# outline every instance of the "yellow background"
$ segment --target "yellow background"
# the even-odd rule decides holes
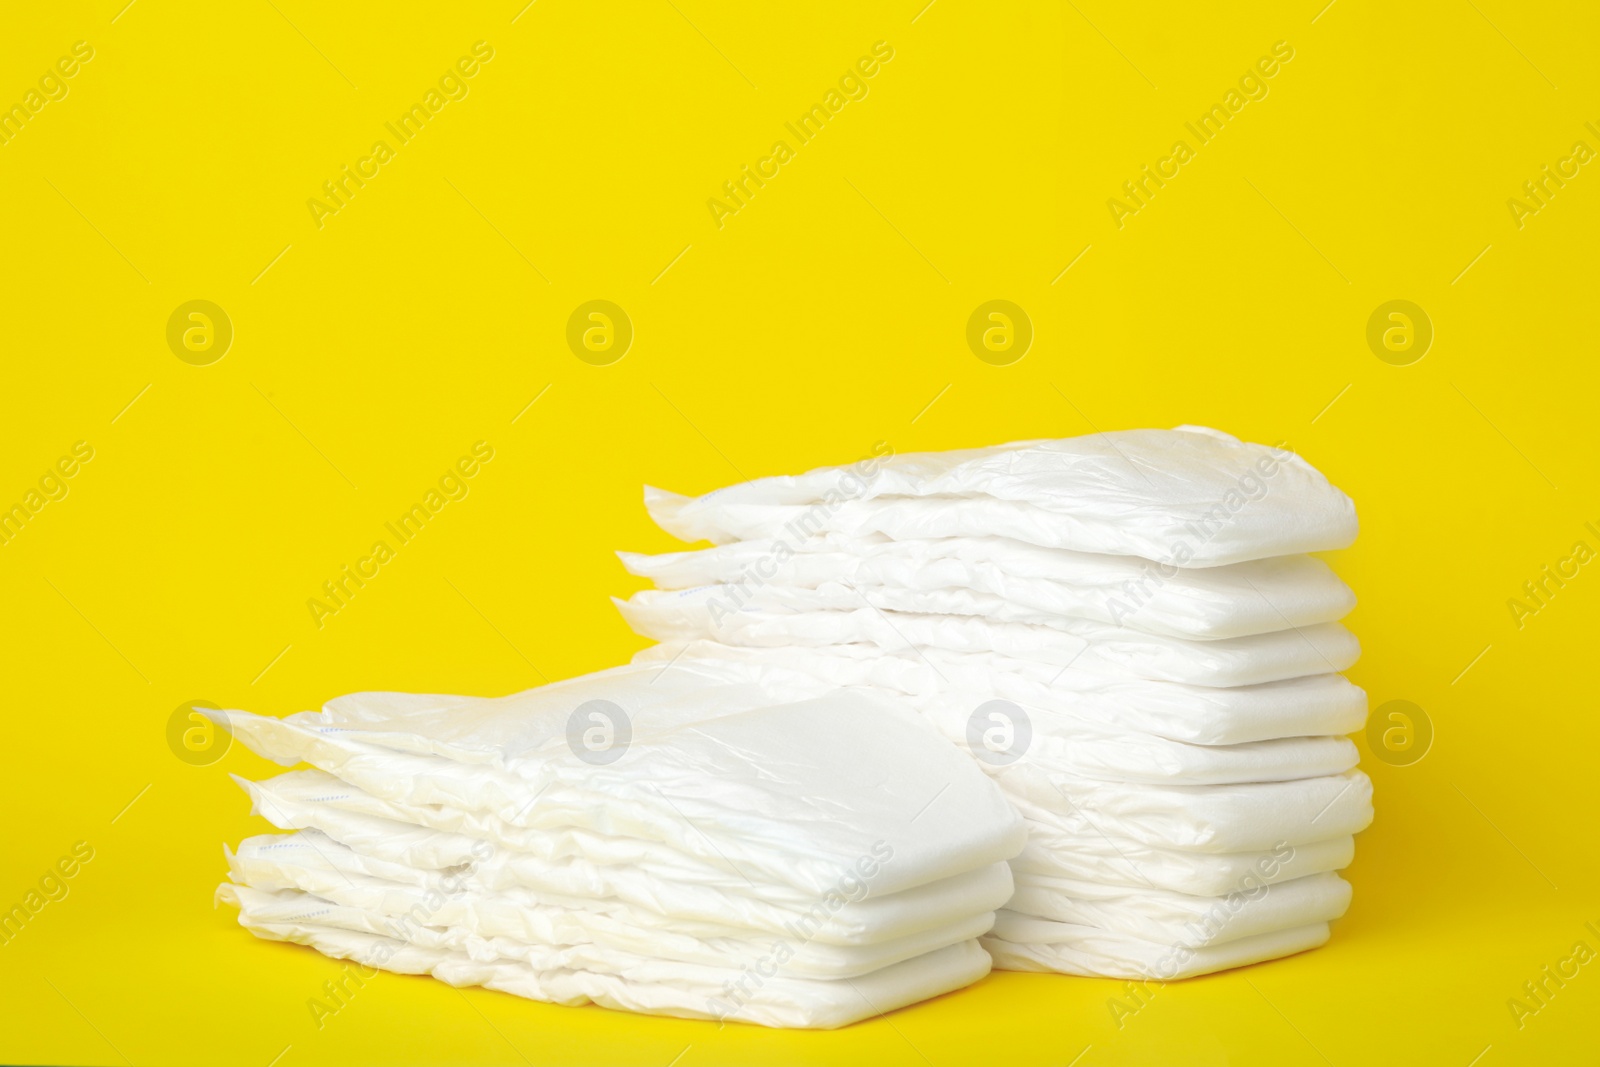
[[[1592,678],[1600,579],[1585,569],[1519,629],[1506,602],[1600,523],[1593,415],[1595,272],[1600,176],[1591,163],[1519,230],[1505,203],[1600,121],[1596,17],[1585,5],[1473,2],[1202,5],[1075,3],[714,4],[704,0],[366,5],[97,0],[7,10],[0,40],[0,102],[16,101],[79,39],[96,54],[0,154],[4,223],[0,503],[18,502],[73,441],[89,441],[96,457],[0,553],[7,703],[0,902],[9,908],[78,840],[96,855],[0,955],[0,1061],[55,1064],[580,1063],[1170,1064],[1547,1063],[1592,1060],[1600,1033],[1600,964],[1587,966],[1519,1030],[1506,1003],[1600,924]],[[187,699],[281,715],[363,687],[496,694],[610,665],[640,647],[606,599],[635,589],[610,551],[671,549],[640,508],[642,483],[687,491],[864,456],[881,439],[903,452],[1190,421],[1294,447],[1357,500],[1364,531],[1333,563],[1362,599],[1350,620],[1366,651],[1352,675],[1374,701],[1413,700],[1437,731],[1423,761],[1393,768],[1365,753],[1379,815],[1359,842],[1353,907],[1322,951],[1164,988],[1119,1030],[1106,1006],[1120,982],[1000,973],[969,990],[835,1033],[789,1033],[553,1007],[386,973],[318,1031],[305,1004],[339,968],[308,950],[257,941],[210,904],[224,842],[264,830],[224,772],[261,776],[271,768],[238,747],[208,768],[181,763],[165,741],[168,716]],[[319,631],[305,604],[479,439],[496,449],[470,488]],[[317,229],[305,204],[481,39],[495,57],[345,208]],[[1120,231],[1105,205],[1281,39],[1296,53],[1250,104]],[[896,53],[851,103],[721,230],[705,205],[881,39]],[[632,351],[606,368],[581,363],[564,343],[568,314],[589,299],[614,300],[635,324]],[[1006,368],[980,362],[964,343],[968,314],[990,298],[1023,306],[1037,333],[1027,357]],[[1365,343],[1368,315],[1391,298],[1424,307],[1437,336],[1420,363],[1388,366]],[[166,346],[167,317],[192,298],[224,307],[236,336],[221,362],[191,367]]]

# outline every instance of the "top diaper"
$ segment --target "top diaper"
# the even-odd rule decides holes
[[[896,540],[996,535],[1050,548],[1141,557],[1177,567],[1212,567],[1268,557],[1343,548],[1355,539],[1357,523],[1352,500],[1286,447],[1251,444],[1212,429],[1185,426],[1172,430],[1131,430],[947,452],[894,455],[787,476],[757,479],[691,498],[647,487],[645,504],[655,522],[682,539],[718,543],[774,537],[798,543],[820,535],[887,536]]]

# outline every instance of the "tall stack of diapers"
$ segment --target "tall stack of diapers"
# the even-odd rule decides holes
[[[1011,863],[1017,891],[983,942],[1001,968],[1168,980],[1277,957],[1321,945],[1350,900],[1350,886],[1335,873],[1352,861],[1353,835],[1371,821],[1371,787],[1346,736],[1364,723],[1365,694],[1340,675],[1359,655],[1355,638],[1339,623],[1355,598],[1325,564],[1305,553],[1346,547],[1357,533],[1352,502],[1288,449],[1249,444],[1210,429],[1118,432],[937,454],[875,455],[854,465],[744,483],[694,499],[647,490],[649,512],[667,532],[716,547],[661,556],[623,555],[626,566],[658,586],[619,604],[633,629],[661,643],[638,657],[673,672],[711,667],[796,698],[845,688],[898,695],[992,775],[1028,825],[1028,845]]]
[[[544,1001],[792,1027],[836,1027],[969,984],[992,966],[979,943],[1014,890],[1008,861],[1024,847],[1025,826],[999,788],[898,702],[858,689],[795,703],[774,703],[770,689],[739,681],[734,670],[709,664],[622,667],[497,699],[363,692],[281,720],[232,711],[211,713],[257,754],[298,769],[261,782],[242,782],[257,813],[285,832],[249,838],[228,855],[231,880],[218,890],[257,936],[303,944],[353,963],[330,996],[347,995],[383,970],[432,975],[454,985],[481,985]]]

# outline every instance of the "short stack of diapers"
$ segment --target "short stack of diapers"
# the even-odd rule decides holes
[[[252,750],[286,766],[311,765],[245,786],[258,813],[284,832],[249,838],[228,855],[231,880],[218,890],[258,937],[301,943],[368,968],[432,975],[454,985],[482,985],[538,1000],[788,1027],[835,1027],[970,984],[992,966],[979,943],[1014,890],[1009,861],[1024,847],[1025,826],[998,787],[898,702],[858,689],[785,704],[728,668],[707,664],[620,667],[498,699],[363,692],[281,720],[232,711],[211,713]]]
[[[1370,785],[1346,736],[1363,725],[1366,695],[1339,674],[1357,660],[1357,640],[1338,622],[1355,604],[1350,590],[1313,553],[1351,543],[1357,526],[1351,501],[1288,449],[1249,444],[1210,429],[1110,433],[957,452],[874,456],[853,465],[746,482],[695,499],[647,489],[650,515],[671,534],[715,547],[660,556],[623,554],[625,566],[658,586],[618,604],[634,630],[661,643],[636,659],[675,671],[714,667],[795,699],[844,687],[902,697],[994,777],[1028,825],[1027,848],[1011,862],[1017,892],[982,942],[1002,968],[1165,980],[1256,962],[1322,945],[1351,895],[1339,874],[1372,814]]]

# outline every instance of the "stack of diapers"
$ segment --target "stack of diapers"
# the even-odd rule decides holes
[[[542,1001],[787,1027],[832,1028],[965,986],[988,973],[992,960],[980,945],[1015,888],[1007,861],[1021,853],[1027,829],[999,788],[900,702],[859,688],[786,704],[730,668],[705,663],[678,667],[624,666],[498,699],[361,692],[280,720],[231,710],[211,713],[252,751],[295,770],[244,786],[256,812],[284,832],[251,837],[228,853],[230,881],[217,890],[251,932],[375,968],[434,976],[455,986],[480,985]]]
[[[668,533],[715,547],[663,555],[622,554],[625,567],[656,585],[618,604],[633,629],[660,643],[635,659],[680,671],[712,664],[795,699],[843,688],[903,698],[998,782],[1029,827],[1027,848],[1011,861],[1017,891],[983,942],[1001,968],[1168,980],[1284,956],[1323,944],[1351,896],[1337,872],[1352,861],[1354,835],[1372,819],[1371,788],[1348,737],[1365,722],[1366,695],[1341,675],[1358,657],[1357,639],[1338,622],[1355,605],[1352,593],[1313,552],[1345,547],[1357,533],[1351,500],[1287,448],[1249,444],[1209,428],[1114,432],[948,453],[894,455],[884,448],[855,465],[745,482],[695,499],[647,489],[648,511]]]

